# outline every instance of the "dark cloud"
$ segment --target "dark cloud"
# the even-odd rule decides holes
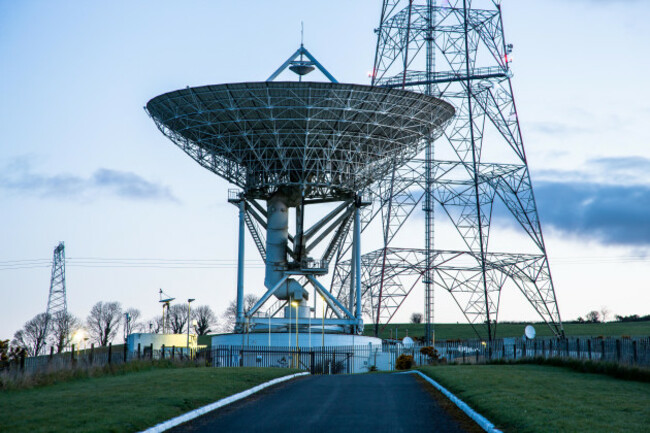
[[[7,190],[46,197],[62,198],[60,197],[77,198],[93,197],[98,193],[107,192],[116,196],[128,199],[147,200],[158,200],[177,201],[169,187],[149,181],[134,173],[103,168],[99,169],[89,178],[65,174],[53,175],[45,175],[32,172],[28,164],[22,163],[12,163],[7,166],[0,175],[0,188]]]
[[[536,182],[535,187],[535,194],[540,216],[543,226],[551,226],[558,230],[591,239],[596,239],[606,244],[641,246],[650,246],[650,186],[640,185],[608,185],[582,182],[574,183],[550,182]]]
[[[622,185],[642,185],[650,183],[650,159],[639,156],[627,156],[623,157],[605,157],[589,159],[577,169],[572,171],[551,169],[539,170],[535,172],[534,178],[547,181],[555,181],[585,183],[615,184]]]
[[[111,190],[118,196],[136,199],[149,199],[176,200],[168,187],[148,181],[134,173],[107,169],[99,169],[93,175],[92,180],[97,188],[107,189]]]

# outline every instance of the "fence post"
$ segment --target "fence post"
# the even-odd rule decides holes
[[[73,343],[71,346],[71,366],[74,367],[75,365],[75,346]]]
[[[527,356],[527,341],[525,338],[522,342],[522,358],[526,358]]]
[[[90,351],[89,356],[89,364],[92,366],[94,358],[94,343],[91,343]]]
[[[150,346],[150,360],[153,361],[153,343],[151,343]]]
[[[242,367],[244,366],[244,363],[243,350],[240,350],[239,353],[240,354],[239,361],[239,366]]]
[[[517,357],[517,347],[516,347],[517,345],[516,340],[513,345],[513,360],[516,361]]]
[[[475,363],[478,364],[479,362],[479,350],[477,349],[475,353],[475,359],[476,357]]]
[[[108,364],[110,365],[112,361],[112,343],[109,343],[108,346]]]
[[[587,343],[588,359],[591,360],[592,358],[592,352],[591,343],[591,339],[589,339],[588,338]]]
[[[51,362],[53,358],[54,351],[54,347],[51,347],[50,349],[50,353],[48,359],[48,364],[51,363]]]
[[[336,350],[334,350],[333,355],[333,360],[332,364],[333,364],[334,373],[336,374]],[[330,373],[331,375],[331,372]]]
[[[619,363],[621,359],[621,343],[620,339],[617,339],[616,342],[616,358]]]
[[[141,343],[138,343],[137,350],[137,359],[140,360],[141,358]]]
[[[466,362],[466,354],[464,350],[463,349],[462,356],[463,364],[467,363]]]
[[[505,342],[502,342],[502,359],[505,360],[506,358],[505,346]]]
[[[171,355],[171,359],[174,360],[175,356],[175,345],[173,345],[172,348]]]
[[[163,343],[161,346],[161,359],[165,360],[165,346]]]
[[[123,346],[123,362],[125,363],[127,362],[128,352],[128,346],[125,341],[125,344]]]
[[[568,359],[569,357],[570,342],[568,338],[565,338],[565,355]]]
[[[581,359],[580,346],[580,340],[578,337],[576,340],[576,349],[577,359]]]
[[[315,354],[313,350],[310,353],[310,371],[313,376],[315,373]]]
[[[25,363],[26,351],[24,348],[21,352],[20,359],[20,371],[23,372],[24,372],[25,367]]]
[[[632,341],[633,357],[633,363],[636,364],[638,360],[637,349],[637,341],[635,340]]]
[[[604,339],[601,339],[601,361],[604,361],[605,359],[605,343]]]

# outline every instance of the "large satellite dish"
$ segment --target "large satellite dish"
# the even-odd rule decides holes
[[[534,327],[531,325],[527,325],[525,328],[524,333],[527,339],[534,339],[536,335],[536,331]]]

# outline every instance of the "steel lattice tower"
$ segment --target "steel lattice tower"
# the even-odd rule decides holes
[[[384,245],[382,249],[363,255],[364,312],[371,316],[377,332],[380,323],[388,323],[418,283],[424,284],[426,336],[427,342],[432,340],[434,287],[440,288],[450,293],[480,338],[494,339],[502,288],[509,282],[515,285],[556,335],[564,335],[527,164],[511,82],[512,75],[509,64],[512,46],[505,43],[500,1],[484,0],[485,9],[472,8],[472,0],[449,0],[438,6],[434,0],[383,0],[372,79],[374,86],[406,89],[438,97],[453,104],[457,114],[441,138],[429,143],[422,158],[400,165],[396,163],[391,174],[366,191],[375,200],[364,211],[362,218],[364,230],[375,218],[381,219]],[[495,209],[522,229],[530,245],[525,252],[494,252],[489,247],[491,222]],[[425,214],[425,249],[393,247],[390,243],[419,205]],[[465,248],[450,250],[434,249],[434,208],[440,209],[456,229]],[[333,278],[333,287],[337,287],[340,299],[345,299],[349,283],[350,261],[343,259],[350,243],[349,239],[341,250]],[[448,159],[436,159],[434,150],[445,148],[450,155]]]
[[[47,310],[48,323],[46,326],[46,336],[49,331],[49,323],[58,313],[67,313],[67,302],[65,276],[65,250],[64,243],[60,242],[54,250],[53,255],[50,286],[48,299]]]

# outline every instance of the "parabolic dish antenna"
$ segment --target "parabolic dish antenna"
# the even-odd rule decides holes
[[[412,347],[414,344],[414,340],[410,337],[407,336],[403,338],[402,343],[405,347]]]
[[[167,93],[154,98],[147,103],[146,109],[160,130],[178,146],[204,167],[243,189],[248,198],[267,199],[281,188],[300,189],[303,198],[336,198],[349,197],[385,176],[393,169],[417,155],[454,114],[453,106],[437,98],[414,92],[353,84],[310,82],[248,82],[187,88]]]
[[[535,328],[531,325],[527,325],[525,328],[524,333],[526,337],[526,338],[531,339],[531,340],[535,338],[536,334],[536,332]]]

